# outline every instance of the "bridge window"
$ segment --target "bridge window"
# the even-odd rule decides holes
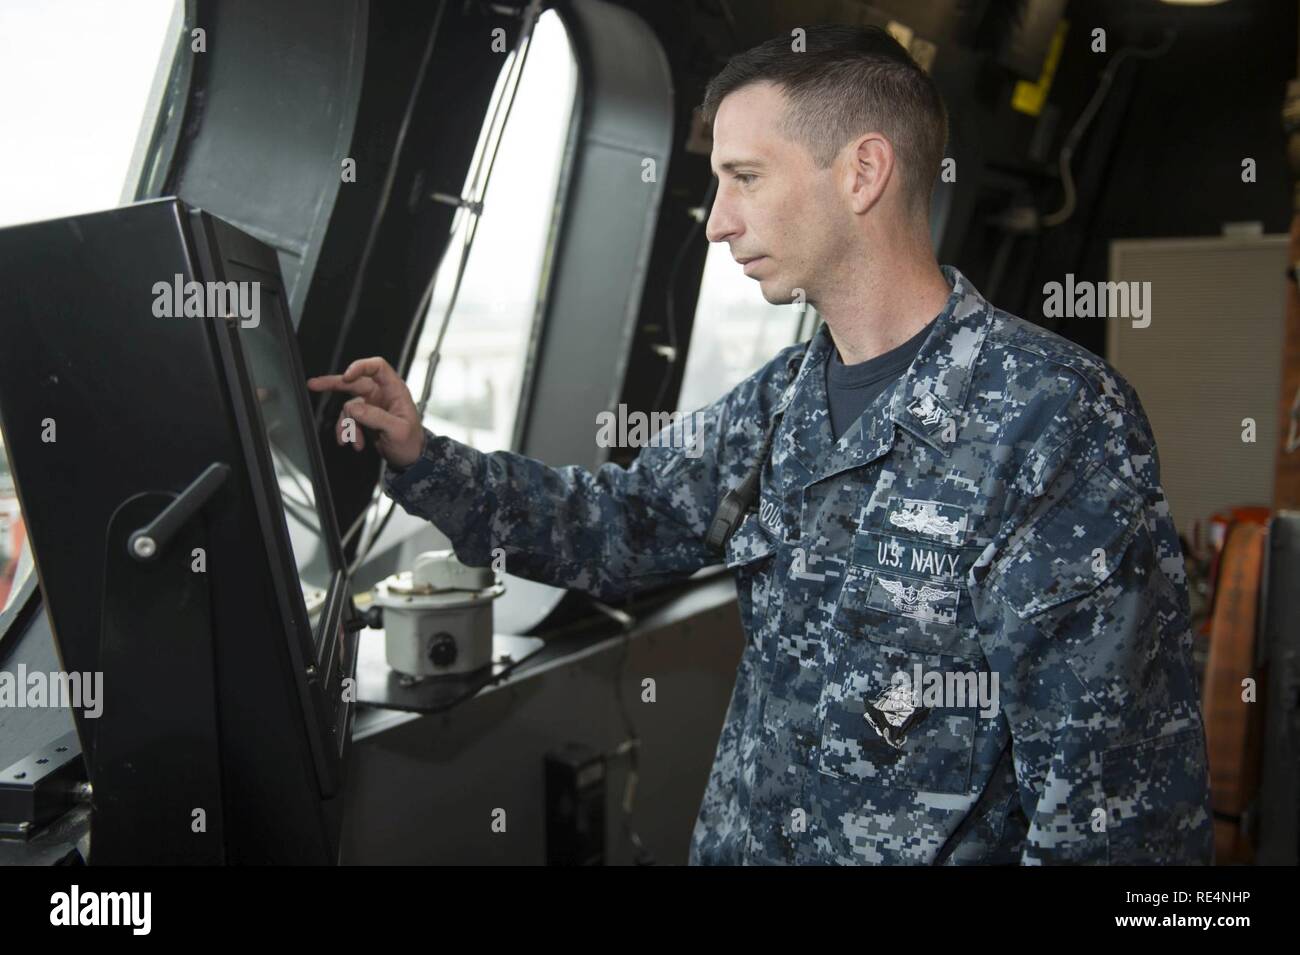
[[[678,407],[683,412],[693,411],[714,402],[772,358],[782,348],[808,337],[815,326],[815,311],[809,308],[802,313],[792,305],[776,306],[766,302],[756,281],[745,276],[742,269],[731,256],[726,242],[710,244],[702,278]]]
[[[0,226],[114,208],[132,201],[135,191],[133,163],[149,141],[175,54],[182,38],[183,16],[181,0],[134,0],[130,3],[105,3],[100,0],[6,0],[0,7],[0,88],[8,92],[0,100],[0,128],[6,131],[0,162]]]
[[[5,610],[15,597],[33,566],[12,476],[2,442],[0,442],[0,611]]]
[[[134,197],[139,159],[151,136],[173,59],[182,39],[183,9],[180,0],[134,0],[127,4],[88,0],[6,0],[0,7],[0,90],[0,128],[6,132],[0,154],[0,227],[118,207]],[[13,600],[33,566],[9,462],[0,439],[0,611]],[[0,324],[0,348],[5,346]]]
[[[565,28],[555,12],[543,12],[533,32],[483,200],[483,204],[425,412],[425,423],[434,431],[489,451],[510,447],[534,325],[544,287],[571,117],[577,93],[577,66]],[[463,208],[457,215],[450,244],[438,270],[432,304],[424,320],[408,383],[418,401],[460,262],[461,250],[473,217]],[[491,146],[493,110],[507,95],[514,53],[502,68],[475,155]],[[472,184],[467,182],[463,195],[468,196]]]

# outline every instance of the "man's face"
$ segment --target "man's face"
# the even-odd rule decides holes
[[[837,162],[827,169],[819,169],[807,148],[786,138],[778,128],[788,104],[778,86],[759,82],[725,96],[714,119],[711,165],[720,182],[705,232],[710,242],[728,242],[733,258],[744,264],[745,274],[759,282],[765,299],[774,305],[791,302],[796,288],[803,289],[807,301],[815,301],[819,282],[834,266],[836,252],[843,253],[841,238],[849,224],[846,205],[836,186]]]

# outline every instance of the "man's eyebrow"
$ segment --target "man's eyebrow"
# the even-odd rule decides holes
[[[719,168],[723,172],[733,173],[738,168],[745,167],[755,169],[762,169],[764,164],[761,160],[753,159],[734,159],[722,163]]]

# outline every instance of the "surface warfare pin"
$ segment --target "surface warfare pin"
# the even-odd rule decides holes
[[[916,705],[913,690],[907,680],[895,682],[874,700],[864,701],[864,718],[889,746],[900,750],[904,745],[907,733],[929,715],[929,710],[923,706]]]
[[[889,521],[893,525],[921,535],[946,539],[955,541],[963,528],[963,520],[950,519],[942,515],[943,505],[939,502],[916,500],[905,500],[899,509],[890,514]]]

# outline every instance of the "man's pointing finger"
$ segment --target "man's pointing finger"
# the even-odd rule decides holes
[[[377,390],[378,386],[373,379],[366,377],[353,381],[345,381],[344,376],[335,374],[310,378],[307,381],[308,389],[314,391],[336,391],[361,396],[368,396]]]

